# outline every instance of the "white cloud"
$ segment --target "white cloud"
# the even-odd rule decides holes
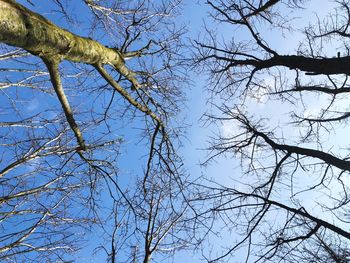
[[[239,129],[238,123],[236,121],[232,120],[226,120],[224,121],[223,121],[221,126],[220,127],[220,131],[224,137],[231,137],[235,134],[236,134]]]

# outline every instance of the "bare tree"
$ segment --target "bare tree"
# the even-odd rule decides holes
[[[155,261],[159,261],[174,257],[176,251],[187,249],[191,249],[200,242],[195,239],[196,232],[192,228],[192,208],[186,198],[188,191],[186,188],[192,185],[188,182],[183,181],[181,185],[185,189],[179,189],[179,184],[174,180],[169,180],[163,175],[151,174],[147,182],[147,192],[143,191],[143,185],[141,181],[136,188],[131,190],[128,194],[128,198],[132,203],[131,207],[126,205],[123,199],[118,200],[122,202],[115,202],[115,211],[111,214],[109,220],[115,222],[111,230],[105,232],[110,236],[105,240],[112,241],[100,247],[108,254],[110,262],[151,262],[156,253]]]
[[[181,166],[182,162],[177,154],[180,129],[174,118],[182,107],[182,88],[187,81],[181,55],[181,37],[184,32],[183,28],[175,25],[173,18],[179,10],[180,1],[95,1],[87,0],[76,3],[89,16],[81,22],[74,15],[73,5],[65,1],[52,1],[52,16],[60,16],[74,29],[83,27],[90,35],[80,36],[58,26],[39,14],[12,0],[0,0],[0,42],[7,44],[1,46],[1,101],[2,107],[0,127],[1,153],[1,211],[0,258],[7,261],[46,262],[66,261],[84,242],[84,234],[94,223],[103,226],[106,231],[119,229],[118,218],[126,213],[139,236],[145,234],[145,263],[162,246],[166,236],[176,237],[177,226],[183,226],[183,216],[187,209]],[[136,178],[129,178],[129,185],[120,182],[128,181],[118,169],[118,158],[124,134],[133,132],[133,128],[139,130],[139,143],[145,149],[143,162],[132,156],[134,165],[140,167]],[[36,9],[40,3],[27,1],[31,8]],[[141,222],[148,221],[150,226],[144,230]],[[166,247],[172,250],[179,248],[174,240],[174,246]],[[116,235],[109,232],[113,244]],[[105,205],[108,196],[112,206]],[[92,39],[103,39],[100,43]]]
[[[206,114],[207,120],[219,125],[219,132],[210,145],[210,156],[207,163],[219,156],[238,157],[245,174],[234,187],[207,184],[208,190],[202,199],[212,202],[212,207],[201,215],[206,220],[217,218],[226,229],[235,229],[240,238],[227,245],[221,254],[216,252],[208,261],[228,260],[242,250],[246,252],[245,262],[271,262],[349,262],[349,256],[346,251],[349,245],[349,172],[350,166],[348,148],[345,132],[348,118],[348,96],[349,54],[348,50],[349,1],[339,1],[330,15],[323,18],[315,16],[306,24],[295,17],[308,11],[302,8],[308,1],[243,1],[216,0],[205,2],[211,7],[212,17],[216,22],[230,27],[233,37],[220,37],[220,30],[212,30],[207,26],[207,36],[196,42],[197,56],[194,64],[209,73],[214,109]],[[308,6],[315,8],[316,2]],[[339,240],[332,244],[330,240]],[[255,107],[260,102],[261,108]]]

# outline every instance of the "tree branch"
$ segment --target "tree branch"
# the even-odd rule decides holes
[[[48,69],[53,87],[60,102],[66,117],[68,123],[74,133],[81,150],[85,151],[86,150],[86,146],[81,132],[74,118],[72,110],[69,103],[66,95],[65,95],[60,76],[58,67],[59,63],[59,61],[55,59],[43,59]]]

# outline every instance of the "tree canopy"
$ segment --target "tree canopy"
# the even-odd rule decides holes
[[[349,43],[350,1],[325,1],[323,6],[312,0],[204,0],[197,3],[184,3],[180,0],[78,1],[50,0],[44,9],[39,1],[0,0],[0,85],[2,109],[0,123],[0,260],[8,262],[89,262],[93,253],[98,254],[98,259],[110,262],[170,262],[186,256],[192,262],[346,262],[350,261],[349,202],[349,177],[350,166],[347,128],[349,113],[348,101],[350,66]],[[196,156],[202,156],[186,138],[188,122],[184,116],[194,114],[186,101],[194,89],[200,89],[207,101],[202,110],[206,133],[213,134],[200,145],[207,153],[199,176],[183,156],[184,149]],[[190,6],[207,11],[207,17],[183,17],[184,10]],[[185,26],[186,19],[192,21],[205,20],[200,33],[191,31],[191,25]],[[224,165],[224,160],[237,168],[230,169]],[[214,167],[215,174],[208,174],[207,167]]]
[[[349,258],[348,203],[349,167],[346,130],[348,111],[347,105],[349,54],[347,35],[349,19],[349,1],[333,2],[331,13],[309,15],[308,11],[320,12],[313,1],[232,1],[218,0],[206,2],[212,9],[212,19],[220,24],[225,24],[235,33],[221,41],[217,31],[208,29],[205,38],[196,42],[197,52],[196,65],[206,70],[210,76],[210,87],[215,100],[215,109],[206,114],[207,118],[221,126],[232,128],[216,135],[209,148],[211,152],[209,161],[221,155],[240,159],[244,175],[235,186],[208,186],[207,198],[218,201],[208,212],[207,218],[219,218],[227,228],[239,230],[240,237],[222,252],[214,255],[214,260],[234,258],[238,251],[245,251],[246,261],[283,262],[347,262]]]

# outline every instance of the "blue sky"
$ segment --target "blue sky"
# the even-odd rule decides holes
[[[185,167],[194,179],[204,174],[208,178],[212,178],[220,183],[228,185],[234,184],[232,179],[237,179],[241,177],[240,163],[238,159],[220,157],[210,165],[204,168],[198,165],[207,158],[207,153],[204,149],[208,146],[208,137],[217,131],[229,133],[237,128],[233,123],[226,123],[218,127],[208,127],[199,121],[204,111],[208,108],[206,88],[206,76],[195,72],[189,73],[195,76],[192,87],[186,92],[187,102],[183,114],[186,118],[186,122],[189,126],[187,135],[183,142],[184,146],[181,150],[185,161]],[[126,127],[115,135],[124,137],[125,144],[122,148],[120,158],[119,176],[127,180],[133,175],[142,172],[142,168],[134,163],[142,159],[144,146],[138,144],[138,130]],[[186,24],[189,31],[186,37],[193,38],[203,35],[202,25],[207,18],[207,7],[192,1],[186,1],[183,15],[177,18],[177,22]],[[93,256],[92,251],[100,242],[101,235],[97,229],[85,237],[91,242],[77,255],[76,262],[102,262],[105,256],[102,251]],[[284,109],[280,116],[288,113],[289,109],[274,101],[267,103],[263,99],[259,102],[253,99],[248,105],[248,110],[258,116],[273,116],[277,107]],[[33,1],[35,8],[23,0],[19,2],[40,13],[62,27],[67,28],[67,21],[58,13],[47,12],[52,8],[47,3],[43,4],[38,1]],[[266,40],[271,43],[274,48],[282,52],[294,52],[297,48],[296,42],[300,32],[296,32],[293,41],[282,41],[273,34],[265,32]],[[69,26],[70,31],[83,35],[89,34],[84,26],[87,10],[79,5],[77,1],[69,1],[75,5],[69,7],[75,12],[75,16],[82,22],[74,26]],[[321,17],[328,9],[329,1],[324,1],[321,6],[317,0],[308,2],[314,8],[311,13],[306,12],[302,17],[296,18],[302,25],[307,18],[316,14]],[[44,106],[41,101],[45,101],[45,104],[57,103],[52,97],[47,101],[29,94],[27,107],[28,113],[34,112]],[[217,28],[219,36],[224,39],[233,36],[237,38],[244,38],[244,34],[238,31],[232,31],[230,27],[221,26]],[[193,253],[184,251],[175,256],[173,262],[202,262],[199,253],[195,261]],[[324,103],[322,99],[316,100],[311,96],[309,106],[311,111],[318,108],[319,104]],[[241,262],[241,255],[237,255],[231,262]],[[211,28],[216,29],[217,24],[210,24]],[[220,241],[215,240],[217,246],[221,246]],[[129,182],[121,179],[120,184]],[[270,122],[277,121],[271,117]],[[223,240],[224,243],[229,243],[228,240]]]
[[[206,145],[205,138],[208,131],[202,125],[199,121],[202,111],[206,104],[206,98],[202,91],[204,85],[205,77],[198,75],[195,79],[193,87],[186,92],[186,96],[188,100],[186,103],[187,107],[180,118],[186,117],[186,125],[189,125],[188,133],[183,141],[184,146],[181,150],[186,161],[185,166],[188,171],[194,178],[200,176],[202,172],[198,164],[206,158],[206,152],[203,150]],[[124,140],[119,161],[120,179],[119,183],[123,185],[123,178],[130,179],[136,174],[140,174],[143,168],[139,163],[144,163],[145,147],[139,144],[138,130],[133,129],[123,128],[120,133]],[[178,22],[187,26],[189,31],[186,37],[190,38],[198,35],[203,21],[205,19],[206,9],[192,1],[186,1],[183,15],[176,18]],[[84,249],[80,251],[76,258],[77,262],[104,262],[106,255],[104,252],[100,251],[93,253],[96,246],[101,244],[102,231],[97,228],[86,237],[89,241]],[[60,14],[45,11],[50,9],[50,6],[45,6],[36,4],[34,11],[36,10],[64,28],[68,27],[67,26],[65,19],[60,19]],[[76,15],[78,20],[83,22],[75,27],[69,27],[71,31],[84,36],[84,22],[85,17]],[[175,257],[174,262],[185,262],[194,254],[185,252],[181,253]],[[76,5],[75,10],[76,14],[85,14],[86,10],[82,10],[80,5]],[[193,257],[190,262],[197,262]],[[34,8],[27,4],[30,9]],[[190,74],[198,74],[194,72]],[[202,262],[199,258],[198,262]]]

